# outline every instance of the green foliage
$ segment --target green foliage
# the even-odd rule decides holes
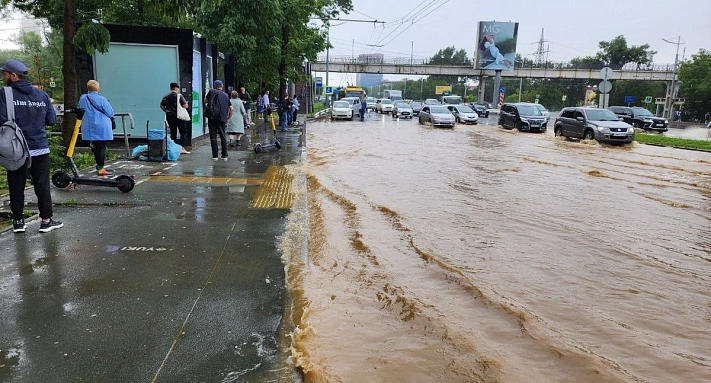
[[[685,139],[652,134],[637,133],[635,136],[635,140],[642,143],[665,146],[700,150],[711,151],[711,141],[705,140]]]
[[[662,81],[645,81],[623,80],[618,80],[613,82],[612,90],[610,93],[609,105],[625,105],[624,100],[625,96],[635,96],[636,100],[635,105],[642,106],[648,106],[643,103],[644,97],[648,96],[657,97],[664,97],[666,89],[665,83]]]
[[[40,86],[55,100],[61,103],[63,92],[63,85],[61,67],[61,48],[62,36],[61,31],[50,30],[46,32],[46,39],[43,41],[41,36],[35,32],[20,32],[14,39],[19,48],[14,50],[0,50],[0,63],[8,59],[17,59],[23,62],[28,66],[29,72],[29,79],[34,84]],[[53,80],[55,87],[50,87],[52,80]]]
[[[702,115],[711,110],[711,51],[702,49],[696,54],[692,55],[692,59],[681,64],[678,75],[680,82],[680,87],[679,89],[680,97],[686,97],[686,103],[685,108],[697,111]]]
[[[658,52],[651,50],[649,44],[645,44],[638,46],[628,46],[625,38],[622,34],[609,41],[600,41],[599,44],[600,51],[594,56],[590,56],[579,58],[574,58],[571,62],[572,64],[588,68],[601,68],[606,65],[614,69],[620,69],[626,64],[635,62],[638,66],[651,63],[653,55]]]
[[[97,51],[104,53],[108,52],[110,36],[108,30],[101,24],[92,22],[81,25],[73,39],[73,44],[78,47],[83,47],[91,56]]]
[[[451,46],[440,50],[430,58],[430,64],[435,65],[472,65],[472,63],[469,59],[465,50],[461,49],[457,50],[454,46]],[[433,82],[437,85],[453,85],[453,94],[463,95],[456,92],[455,87],[458,83],[463,91],[463,85],[467,79],[466,77],[433,75],[428,77],[428,82]],[[439,95],[434,95],[434,84],[430,84],[432,91],[433,97],[424,97],[427,98],[439,98]]]
[[[314,114],[319,112],[325,109],[325,105],[322,103],[314,103],[313,108],[313,112]]]

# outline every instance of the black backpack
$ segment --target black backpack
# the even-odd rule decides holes
[[[208,102],[205,109],[205,114],[208,119],[217,120],[221,120],[221,106],[218,94],[219,90],[212,91],[211,89],[208,94]]]

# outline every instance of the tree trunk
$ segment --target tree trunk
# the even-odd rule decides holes
[[[77,80],[76,57],[76,52],[72,42],[77,30],[75,6],[75,0],[64,0],[63,49],[63,63],[62,72],[64,79],[64,104],[67,109],[75,103],[77,99]],[[65,114],[62,130],[63,134],[63,142],[64,146],[68,146],[71,139],[76,119],[75,115],[71,114]]]
[[[289,40],[289,28],[287,16],[287,0],[282,0],[282,19],[281,28],[282,32],[281,51],[281,58],[279,66],[279,87],[278,100],[282,100],[285,94],[286,94],[286,90],[287,52]]]

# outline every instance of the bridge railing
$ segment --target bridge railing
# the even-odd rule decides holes
[[[458,62],[443,62],[439,60],[425,59],[412,59],[408,57],[396,57],[360,59],[347,56],[339,57],[329,57],[329,62],[335,64],[387,65],[422,66],[449,66],[451,67],[464,66],[470,67],[474,64],[470,61]],[[514,63],[514,68],[519,69],[576,69],[597,70],[601,69],[600,64],[590,63],[566,62],[550,62],[540,63],[528,61]],[[645,64],[629,63],[619,68],[612,68],[617,70],[636,71],[673,72],[674,64]],[[326,63],[326,56],[319,56],[317,61],[320,63]]]

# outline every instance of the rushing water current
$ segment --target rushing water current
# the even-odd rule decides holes
[[[310,382],[711,382],[711,154],[636,144],[620,147],[558,139],[549,134],[519,133],[484,124],[440,129],[372,114],[366,122],[319,122],[308,124],[303,206],[308,242],[300,256],[287,256],[290,287],[295,300],[292,316],[297,327],[291,335],[293,360]]]

